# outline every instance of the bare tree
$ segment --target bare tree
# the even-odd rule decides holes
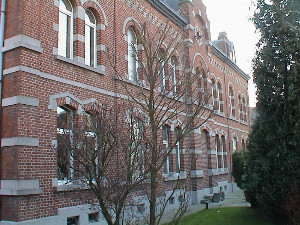
[[[59,127],[63,127],[60,132],[59,143],[60,141],[58,160],[59,170],[66,170],[68,166],[73,171],[74,175],[72,182],[77,182],[80,188],[89,188],[93,196],[98,200],[91,204],[99,208],[104,218],[109,225],[119,225],[124,219],[124,213],[127,209],[130,210],[130,196],[132,192],[137,189],[143,182],[142,176],[136,171],[140,171],[144,164],[139,152],[143,143],[140,135],[136,135],[138,125],[136,121],[141,118],[135,113],[128,114],[124,105],[113,105],[93,104],[84,112],[73,117],[68,123],[64,123],[63,114],[59,115],[58,119]],[[72,163],[69,163],[71,158]]]
[[[210,96],[208,93],[207,82],[201,74],[193,73],[189,60],[190,57],[186,57],[187,47],[183,41],[184,39],[182,30],[174,30],[170,24],[159,26],[154,32],[146,22],[141,28],[137,23],[132,27],[128,36],[130,43],[128,57],[129,64],[128,69],[128,77],[126,77],[112,64],[118,79],[122,85],[124,92],[128,96],[128,103],[132,111],[135,109],[146,118],[143,125],[143,141],[146,145],[144,156],[148,158],[144,162],[144,174],[149,180],[149,185],[145,185],[144,189],[149,199],[149,225],[157,225],[161,220],[166,202],[170,198],[166,198],[164,203],[157,202],[160,193],[158,193],[162,171],[172,152],[187,139],[187,150],[191,147],[193,139],[192,136],[193,131],[207,121],[212,114],[213,110],[208,104]],[[175,140],[169,143],[167,147],[163,145],[163,127],[170,121],[181,121],[180,128],[176,131]],[[183,213],[180,212],[175,215],[175,225]],[[177,182],[172,191],[179,188]],[[185,210],[187,207],[181,207],[180,210]],[[180,175],[180,168],[178,168],[178,175]],[[108,56],[109,60],[114,57]]]

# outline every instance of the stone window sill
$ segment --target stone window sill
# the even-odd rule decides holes
[[[91,188],[87,184],[77,180],[71,181],[73,180],[58,180],[54,186],[57,192],[71,191],[78,190],[87,190]]]
[[[191,178],[200,178],[204,177],[204,174],[203,170],[191,170]]]
[[[42,189],[41,189],[39,184],[39,180],[0,180],[1,184],[0,195],[11,196],[16,196],[33,195],[37,195],[42,193]]]
[[[219,168],[217,169],[209,169],[208,172],[208,176],[215,176],[220,175],[227,174],[229,173],[228,168]]]
[[[54,55],[54,58],[61,61],[71,64],[84,69],[97,73],[103,75],[105,74],[105,67],[101,65],[97,67],[98,68],[92,67],[87,65],[76,61],[72,59],[68,58],[58,55]]]
[[[172,181],[179,180],[183,180],[187,178],[186,171],[180,171],[180,173],[176,172],[171,172],[167,174],[163,175],[165,176],[165,181]]]

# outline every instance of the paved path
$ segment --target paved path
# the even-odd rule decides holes
[[[233,193],[226,193],[225,198],[225,200],[218,203],[209,203],[209,208],[229,207],[250,207],[250,203],[246,202],[245,199],[244,194],[242,190],[238,189]],[[202,210],[205,210],[205,204],[201,204],[197,205],[190,205],[185,214],[185,216],[191,214],[195,213]],[[173,213],[168,213],[168,214],[164,216],[163,220],[164,222],[172,220]]]

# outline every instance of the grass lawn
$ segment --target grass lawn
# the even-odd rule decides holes
[[[183,225],[275,225],[276,223],[271,222],[269,219],[257,210],[247,207],[230,207],[226,208],[216,208],[205,210],[199,212],[185,217],[181,220],[180,224]]]

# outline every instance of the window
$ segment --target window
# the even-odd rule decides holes
[[[170,197],[169,200],[169,204],[175,204],[175,197]]]
[[[247,107],[245,98],[243,95],[242,100],[242,104],[243,118],[243,122],[247,122]]]
[[[203,140],[205,140],[205,145],[204,147],[206,150],[208,158],[208,169],[212,169],[211,160],[211,154],[210,154],[207,152],[211,150],[210,147],[210,136],[208,131],[207,130],[203,130],[202,133]]]
[[[207,81],[207,77],[204,71],[203,72],[202,74],[203,78],[203,82],[204,96],[204,103],[207,104],[208,104],[208,100],[209,98],[208,94]]]
[[[161,82],[161,92],[166,92],[167,88],[166,77],[165,64],[164,66],[165,61],[163,51],[160,51],[158,54],[158,62],[159,66],[158,70]]]
[[[240,121],[243,121],[244,119],[243,108],[242,99],[240,95],[238,96],[239,108]]]
[[[90,224],[91,223],[99,222],[99,213],[97,212],[93,213],[88,214],[88,218]]]
[[[223,136],[221,137],[222,141],[222,149],[223,155],[222,153],[223,157],[223,167],[226,168],[227,168],[227,156],[226,143],[225,136]]]
[[[84,117],[86,121],[85,128],[84,138],[82,141],[83,146],[82,150],[84,150],[84,157],[86,157],[86,160],[93,161],[96,163],[92,165],[94,165],[97,166],[99,161],[98,141],[97,135],[95,131],[95,127],[96,123],[93,118],[93,115],[88,113],[89,112],[85,112]]]
[[[176,152],[176,170],[179,174],[180,170],[182,170],[181,157],[182,151],[181,153],[182,137],[182,130],[180,128],[176,128],[175,131],[175,140],[181,139],[180,140],[176,142],[175,150]]]
[[[178,93],[177,81],[176,72],[176,62],[174,56],[173,58],[172,56],[170,65],[171,69],[170,67],[171,71],[171,75],[173,87],[173,94],[175,97]]]
[[[212,92],[213,104],[213,108],[214,110],[218,110],[219,106],[218,96],[219,98],[219,96],[216,83],[214,79],[212,79]]]
[[[143,122],[140,120],[132,118],[131,125],[131,143],[132,141],[131,148],[131,153],[130,151],[131,157],[131,163],[133,175],[132,174],[133,179],[137,179],[143,177],[144,169],[144,147],[142,144],[144,129]]]
[[[215,139],[215,143],[216,159],[216,165],[217,167],[215,168],[222,168],[222,158],[220,139],[218,134],[217,133]]]
[[[246,149],[246,145],[244,140],[242,140],[242,150],[245,151]]]
[[[138,205],[137,206],[137,212],[140,213],[144,213],[145,211],[145,204],[140,204]]]
[[[74,119],[75,111],[72,110],[66,107],[62,108],[63,107],[57,107],[57,152],[58,174],[58,179],[61,180],[68,180],[72,179],[74,175],[73,166],[73,158],[71,154],[72,136],[72,128],[74,124]]]
[[[166,125],[167,126],[163,126],[163,142],[164,148],[166,151],[166,153],[169,149],[169,143],[170,127]],[[167,175],[170,171],[170,158],[169,154],[166,158],[165,165],[165,169],[164,171]]]
[[[234,153],[237,149],[237,139],[234,137],[232,140],[233,151]]]
[[[129,80],[133,81],[139,79],[138,75],[138,43],[136,34],[133,28],[131,26],[128,30],[128,76]]]
[[[68,217],[67,220],[67,225],[79,225],[79,216],[74,216],[76,217]]]
[[[59,19],[58,50],[58,54],[65,57],[70,58],[72,58],[73,52],[73,9],[71,3],[67,0],[60,0],[59,5]]]
[[[230,85],[229,89],[229,93],[230,109],[230,116],[234,118],[235,116],[235,107],[234,94],[233,89]]]
[[[197,66],[196,71],[196,72],[198,79],[198,86],[197,84],[198,88],[199,102],[202,102],[203,98],[204,90],[202,86],[203,86],[203,77],[202,73],[201,73],[199,68]]]
[[[95,67],[97,66],[96,41],[97,43],[96,32],[96,21],[95,17],[91,11],[87,10],[86,9],[85,16],[85,64],[89,65],[90,66]]]
[[[221,113],[223,113],[223,92],[222,87],[220,83],[217,84],[218,101],[218,108],[217,110]]]

